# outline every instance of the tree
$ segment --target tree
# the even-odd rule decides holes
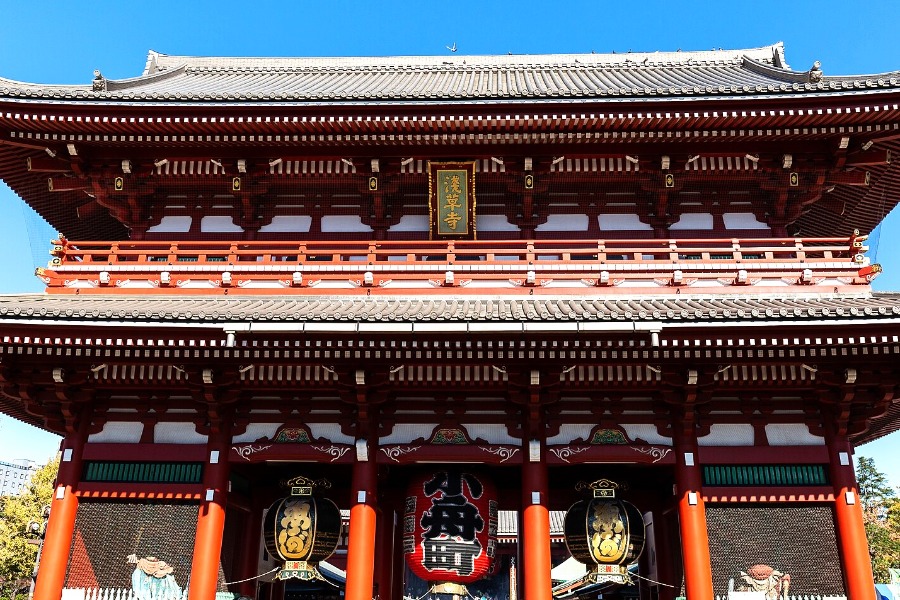
[[[856,475],[862,506],[868,517],[875,519],[884,519],[887,509],[894,501],[896,497],[896,492],[890,485],[885,475],[876,468],[874,460],[860,455],[857,462]]]
[[[23,585],[27,591],[33,571],[38,548],[33,534],[29,535],[29,523],[36,522],[43,528],[43,509],[50,504],[55,480],[59,465],[58,457],[39,469],[33,475],[25,491],[19,495],[0,497],[0,583],[0,599],[6,600],[12,597],[14,593],[21,593]]]
[[[889,484],[886,476],[877,469],[872,459],[860,456],[857,463],[857,481],[863,511],[863,515],[875,580],[885,582],[890,579],[888,569],[900,567],[900,502],[896,497],[896,492]]]

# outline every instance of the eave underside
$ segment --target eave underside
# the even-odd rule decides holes
[[[320,419],[354,422],[361,391],[370,397],[373,411],[386,422],[434,422],[437,414],[467,414],[472,422],[517,425],[533,392],[542,399],[541,415],[555,423],[596,423],[605,420],[652,424],[671,407],[693,402],[709,422],[806,422],[812,414],[842,415],[854,443],[871,441],[900,428],[897,408],[900,296],[880,293],[869,298],[712,300],[681,298],[666,305],[672,314],[645,300],[596,302],[485,299],[418,303],[399,300],[322,298],[318,301],[251,298],[220,300],[19,296],[1,298],[4,395],[0,399],[5,414],[59,433],[66,429],[66,412],[83,400],[98,403],[111,419],[132,419],[133,411],[191,409],[192,416],[176,411],[175,418],[190,421],[221,402],[240,411],[242,421],[283,419],[286,406],[319,413]]]
[[[507,168],[494,179],[505,197],[495,199],[510,206],[522,202],[525,158],[533,161],[537,185],[533,197],[540,219],[551,202],[541,190],[560,188],[560,174],[551,168],[557,158],[600,160],[630,156],[639,160],[632,173],[575,173],[563,178],[581,202],[594,202],[584,190],[599,194],[632,190],[644,213],[660,212],[660,194],[744,191],[754,195],[754,210],[793,235],[828,237],[872,230],[900,199],[900,174],[889,159],[900,151],[900,120],[896,93],[864,94],[835,99],[747,99],[734,103],[708,99],[691,103],[531,105],[516,106],[463,104],[426,107],[376,106],[365,108],[304,106],[280,107],[83,106],[48,102],[0,106],[0,177],[54,226],[72,239],[126,239],[166,194],[218,194],[262,209],[276,202],[275,191],[320,194],[326,206],[347,194],[358,195],[364,204],[373,202],[363,187],[372,159],[380,161],[381,190],[387,204],[404,202],[391,196],[398,177],[414,182],[400,163],[407,160],[476,159],[505,161]],[[285,174],[266,165],[275,158],[285,161],[350,161],[354,177]],[[209,175],[177,181],[161,174],[154,164],[164,159],[170,163],[223,164]],[[745,155],[760,158],[751,171],[718,170],[699,166],[707,160],[744,159]],[[134,195],[128,208],[110,191],[114,177],[124,175],[126,193]],[[231,177],[241,174],[253,183],[239,194],[231,193]],[[675,189],[667,191],[661,184],[666,174],[676,175]],[[800,186],[786,189],[789,173],[800,176]],[[248,164],[245,174],[236,170],[237,159]],[[29,172],[25,166],[28,158],[41,166]],[[133,164],[130,173],[122,173],[123,159]],[[50,192],[47,178],[53,178],[57,191]],[[672,166],[662,168],[664,156]]]

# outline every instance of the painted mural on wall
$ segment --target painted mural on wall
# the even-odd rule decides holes
[[[183,588],[188,587],[198,510],[197,505],[190,503],[93,501],[85,499],[79,504],[66,583],[66,588],[133,588],[138,598],[148,590]],[[220,566],[219,580],[221,585],[226,580]]]
[[[845,596],[844,584],[841,574],[832,510],[826,506],[780,506],[776,505],[738,506],[707,506],[707,516],[714,589],[715,595],[725,595],[730,591],[763,593],[767,600],[780,600],[795,596],[816,595]]]
[[[183,590],[177,582],[174,575],[174,568],[164,561],[154,556],[150,556],[143,558],[138,558],[136,554],[132,554],[127,557],[127,563],[135,565],[131,580],[131,585],[135,600],[157,600],[165,598],[181,599]]]

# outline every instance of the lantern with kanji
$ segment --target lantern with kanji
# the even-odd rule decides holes
[[[580,483],[577,489],[589,491],[588,496],[572,505],[566,513],[564,527],[566,544],[572,556],[583,563],[597,565],[592,578],[597,582],[606,581],[625,583],[629,581],[627,566],[638,559],[644,547],[645,536],[643,516],[631,503],[616,499],[617,483],[607,480],[600,480],[590,484]]]
[[[411,570],[420,578],[426,581],[463,583],[476,581],[487,574],[495,554],[498,512],[495,489],[490,481],[481,479],[472,473],[446,470],[430,473],[414,478],[408,489],[405,507],[403,541],[405,558]]]
[[[283,483],[291,489],[291,495],[277,500],[269,507],[264,524],[264,536],[266,547],[271,556],[285,562],[277,576],[280,580],[294,578],[309,580],[322,578],[317,569],[317,563],[333,554],[338,545],[342,524],[340,510],[331,500],[313,494],[313,488],[328,488],[331,484],[326,480],[313,481],[303,477],[298,477]]]

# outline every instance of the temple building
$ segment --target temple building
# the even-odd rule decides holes
[[[85,598],[123,588],[167,598],[285,600],[298,598],[538,600],[583,597],[710,600],[746,591],[771,600],[800,596],[874,600],[875,593],[852,458],[854,447],[900,429],[900,293],[874,293],[869,285],[882,269],[867,256],[866,236],[900,200],[900,73],[836,77],[819,67],[791,69],[780,44],[756,49],[613,54],[338,58],[215,58],[150,54],[140,76],[114,81],[98,71],[83,85],[43,85],[0,79],[0,178],[60,233],[39,276],[47,292],[0,296],[0,411],[65,438],[35,591],[38,599]],[[310,548],[296,556],[285,540]]]

